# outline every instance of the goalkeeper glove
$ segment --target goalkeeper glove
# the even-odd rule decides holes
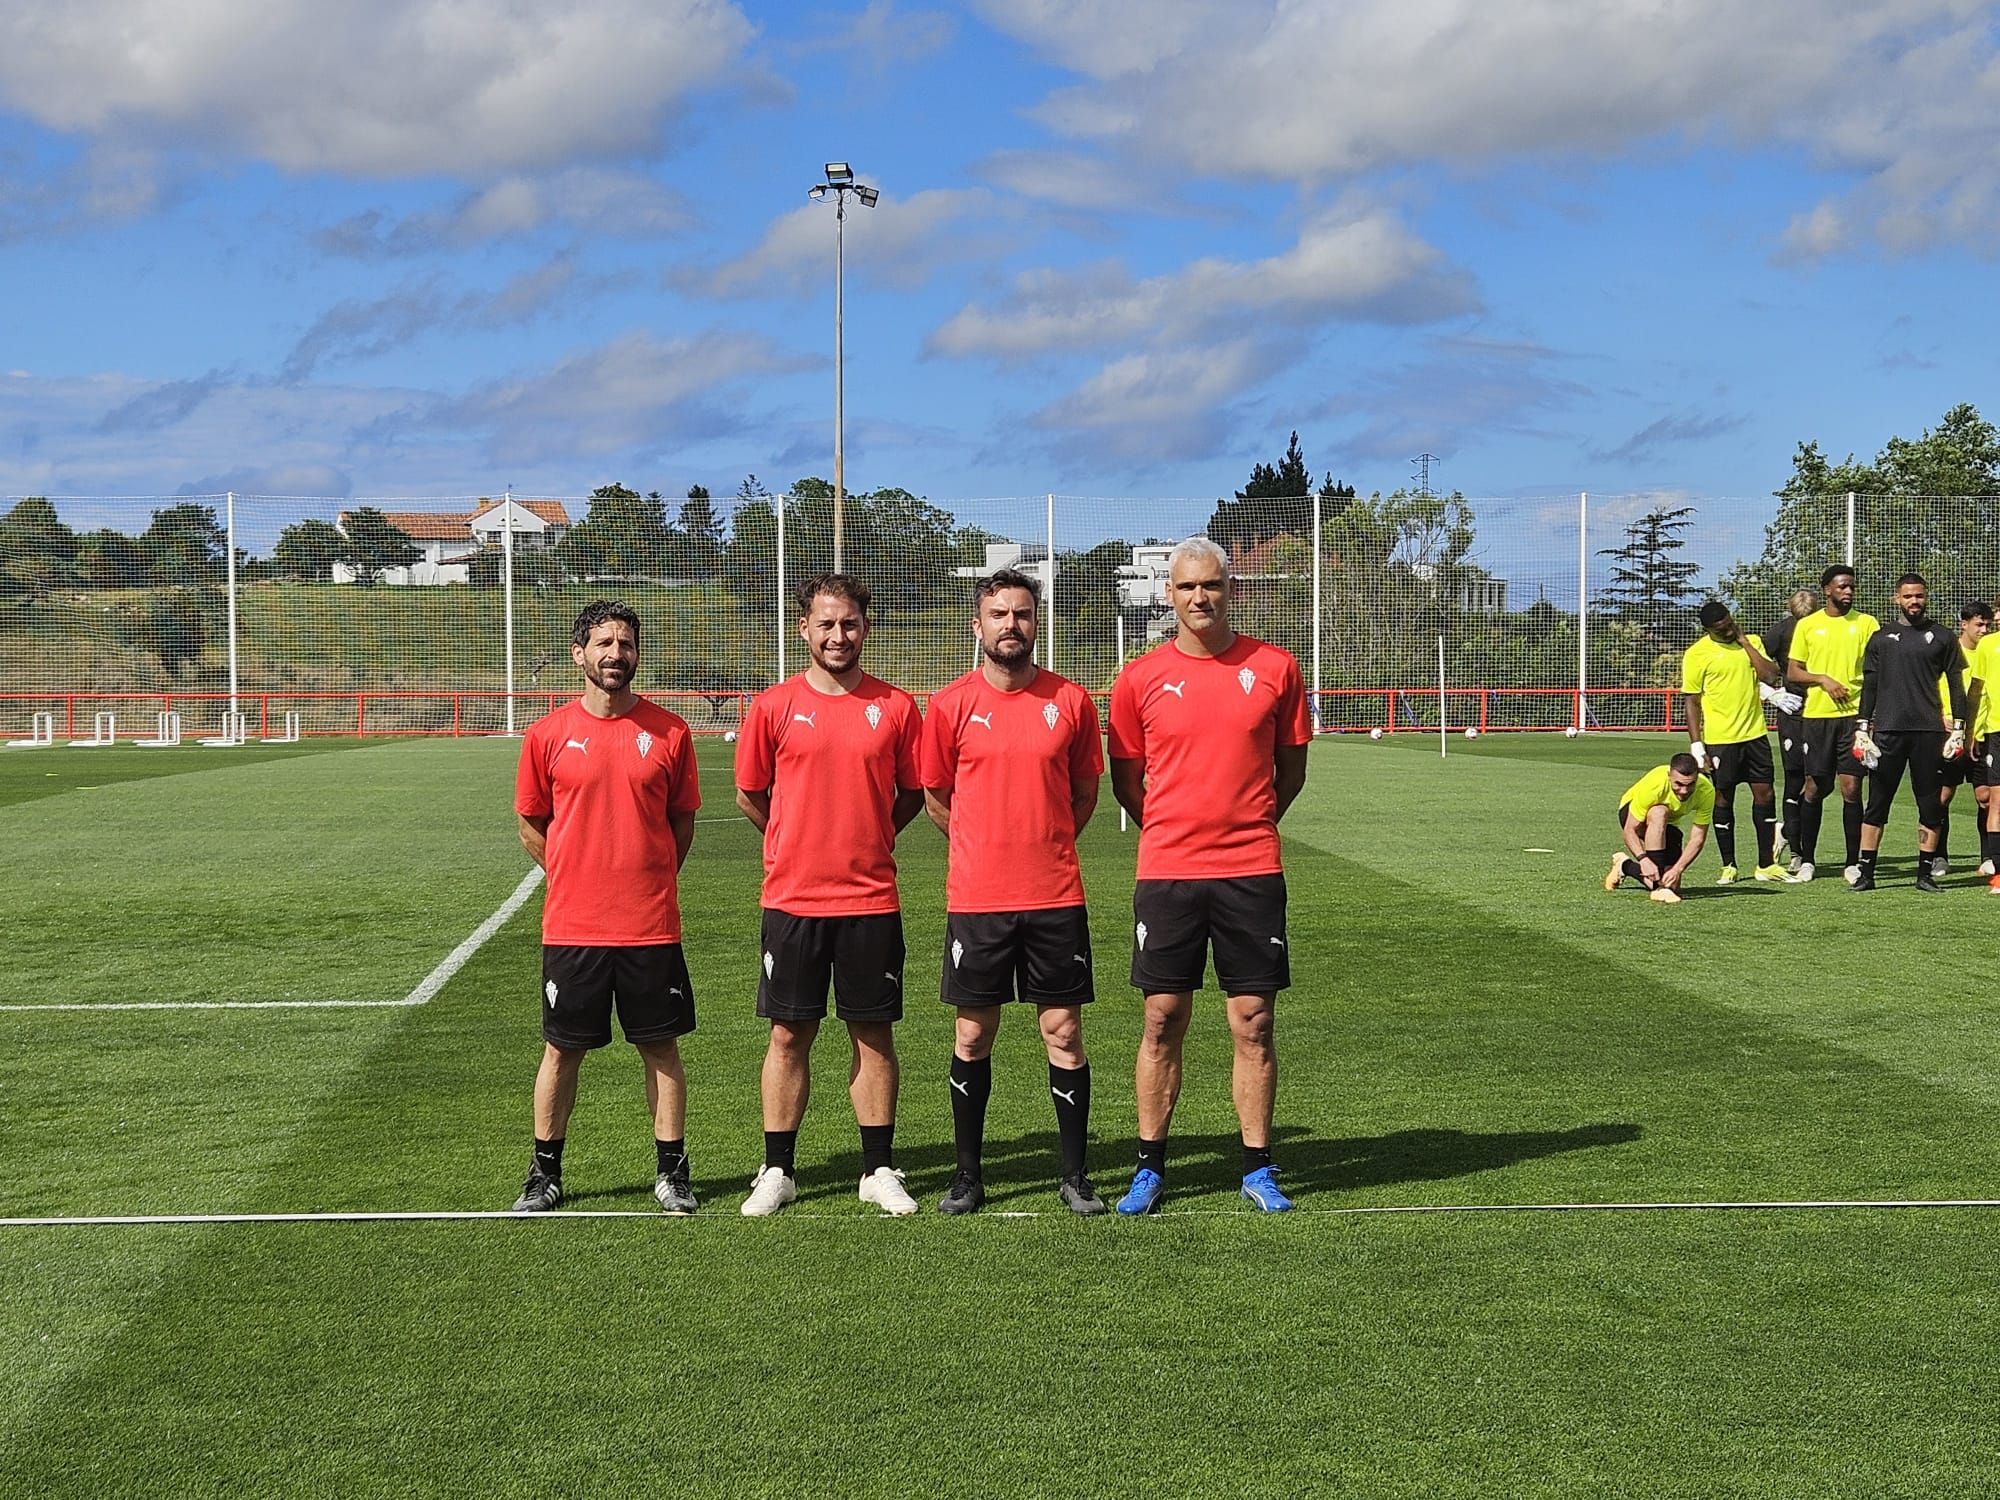
[[[1688,753],[1694,757],[1705,772],[1710,766],[1707,748],[1702,740],[1697,739],[1690,742]]]
[[[1852,754],[1867,769],[1872,770],[1878,767],[1880,759],[1880,751],[1872,736],[1869,720],[1857,722],[1853,738]]]
[[[1796,714],[1803,705],[1803,698],[1798,694],[1771,684],[1759,683],[1759,692],[1761,699],[1772,706],[1779,712],[1785,714]]]
[[[1944,744],[1942,753],[1944,760],[1953,760],[1958,758],[1964,753],[1966,746],[1966,739],[1963,720],[1953,720]]]

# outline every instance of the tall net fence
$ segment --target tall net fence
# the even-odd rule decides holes
[[[1746,627],[1767,631],[1830,562],[1853,560],[1862,608],[1883,614],[1896,575],[1924,572],[1940,619],[2000,589],[2000,498],[1843,495],[1697,498],[1632,495],[1112,499],[1049,494],[937,502],[891,490],[847,498],[840,515],[842,562],[875,590],[869,668],[921,695],[974,665],[970,597],[974,579],[1010,566],[1043,580],[1042,661],[1102,694],[1126,660],[1171,633],[1166,556],[1179,538],[1207,532],[1232,553],[1237,627],[1291,649],[1305,668],[1322,728],[1662,728],[1670,722],[1680,653],[1696,634],[1694,607],[1713,593],[1731,602]],[[303,499],[249,495],[0,499],[0,728],[10,736],[96,734],[101,714],[115,716],[117,737],[152,733],[165,713],[207,733],[240,712],[241,734],[489,734],[518,728],[576,691],[567,630],[584,602],[609,595],[631,602],[644,620],[642,686],[707,732],[734,725],[748,696],[805,664],[791,590],[834,560],[832,494],[752,495],[670,511],[660,498],[614,489],[587,496]]]

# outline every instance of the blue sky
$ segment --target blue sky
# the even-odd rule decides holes
[[[1992,7],[1953,0],[1509,0],[1057,0],[738,6],[722,0],[352,0],[24,1],[0,14],[0,493],[147,495],[220,491],[344,497],[583,492],[609,480],[670,493],[831,474],[833,213],[805,198],[825,160],[846,158],[884,197],[848,222],[848,483],[952,498],[1007,495],[1198,496],[1228,492],[1297,428],[1314,471],[1386,492],[1431,451],[1436,483],[1474,496],[1685,495],[1752,532],[1799,439],[1867,453],[1969,399],[1991,413],[2000,317],[1986,293],[2000,220],[2000,72]]]

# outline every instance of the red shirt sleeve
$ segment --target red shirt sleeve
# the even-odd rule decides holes
[[[1094,701],[1089,693],[1074,687],[1075,707],[1079,731],[1072,743],[1070,765],[1071,783],[1100,779],[1104,769],[1104,759],[1101,726]]]
[[[683,725],[678,728],[674,748],[676,762],[668,803],[669,813],[687,813],[697,811],[701,804],[698,769],[691,732]]]
[[[921,738],[923,722],[913,698],[905,696],[902,700],[903,719],[899,726],[896,762],[896,782],[899,790],[920,790],[924,785],[921,762]]]
[[[1280,744],[1295,746],[1310,743],[1312,735],[1301,671],[1293,658],[1286,674],[1276,714],[1277,739]]]
[[[745,715],[737,743],[734,774],[737,788],[750,792],[768,791],[773,785],[775,764],[774,720],[770,701],[778,690],[774,689],[753,699]]]
[[[546,752],[547,733],[544,727],[556,716],[550,715],[531,726],[524,736],[517,772],[515,809],[520,816],[539,818],[551,816],[553,811],[552,788],[548,772]]]
[[[1143,761],[1145,757],[1145,736],[1138,709],[1141,688],[1136,679],[1147,658],[1127,664],[1114,683],[1110,705],[1109,753],[1114,759]]]
[[[949,725],[951,701],[949,693],[941,692],[932,695],[922,721],[921,744],[921,780],[924,787],[947,790],[955,786],[957,758],[956,740]]]

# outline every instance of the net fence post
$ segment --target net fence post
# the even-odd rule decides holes
[[[226,493],[225,545],[226,549],[226,607],[228,650],[228,683],[230,712],[239,712],[238,645],[237,552],[235,514],[235,492]]]
[[[1856,510],[1856,493],[1850,490],[1845,497],[1845,543],[1843,560],[1850,569],[1855,564]]]
[[[1587,584],[1588,556],[1588,492],[1579,493],[1578,602],[1578,646],[1576,726],[1580,732],[1584,729],[1588,716],[1587,700],[1588,680],[1588,616],[1589,604]]]
[[[1043,667],[1053,672],[1054,660],[1056,577],[1055,523],[1055,498],[1052,491],[1045,495],[1046,507],[1046,531],[1045,594],[1048,604],[1043,623],[1044,627]]]
[[[786,581],[786,526],[787,495],[774,496],[773,504],[776,514],[775,618],[776,628],[776,682],[782,682],[786,676],[785,639],[786,612],[785,603]]]
[[[1309,699],[1311,707],[1311,727],[1315,736],[1323,731],[1320,696],[1322,685],[1322,532],[1323,519],[1321,494],[1315,489],[1311,501],[1312,566],[1311,581],[1311,601],[1312,633],[1310,660],[1312,678]]]
[[[504,673],[505,699],[505,732],[511,736],[516,732],[514,692],[516,687],[514,642],[515,628],[514,593],[515,554],[513,501],[510,484],[506,487],[502,523]]]

